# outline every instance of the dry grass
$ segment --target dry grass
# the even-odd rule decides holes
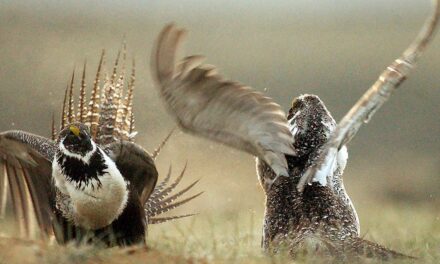
[[[192,259],[166,253],[150,248],[138,247],[122,248],[102,249],[91,246],[78,246],[70,245],[66,246],[50,245],[36,241],[29,241],[11,238],[2,238],[0,241],[0,263],[47,263],[51,264],[96,263],[116,263],[120,264],[129,263],[143,263],[147,261],[149,263],[194,263]],[[198,263],[204,263],[201,259]]]
[[[101,249],[89,246],[74,247],[73,245],[63,247],[56,245],[49,245],[42,243],[9,238],[0,239],[0,263],[146,263],[283,263],[288,262],[288,258],[282,255],[271,258],[263,255],[260,249],[261,229],[261,214],[248,211],[200,215],[184,221],[164,224],[151,227],[149,235],[149,248]],[[420,263],[437,263],[440,259],[440,213],[432,208],[371,204],[360,209],[362,232],[367,239],[375,241],[395,250],[418,257]],[[295,263],[327,263],[329,259],[316,256],[306,255],[299,258]],[[368,260],[369,264],[376,261]],[[397,263],[408,263],[404,261]]]
[[[409,6],[395,0],[371,5],[364,9],[357,3],[336,6],[330,3],[336,12],[331,15],[325,7],[316,20],[315,6],[297,8],[293,5],[274,12],[275,4],[246,7],[247,12],[242,12],[241,5],[219,8],[225,1],[209,2],[206,12],[202,12],[189,1],[180,1],[178,10],[175,1],[147,1],[141,6],[122,5],[127,9],[106,2],[97,7],[86,1],[72,1],[72,5],[52,0],[50,5],[34,1],[4,1],[0,3],[0,57],[3,63],[0,72],[0,130],[21,129],[43,135],[49,135],[51,112],[58,113],[65,86],[75,63],[79,66],[86,57],[90,71],[87,78],[91,84],[100,49],[107,48],[110,63],[119,48],[122,36],[126,35],[129,51],[136,56],[139,74],[135,102],[140,144],[148,150],[153,150],[174,125],[159,99],[149,77],[148,60],[153,40],[164,24],[174,20],[191,31],[186,51],[208,55],[208,63],[216,64],[225,75],[266,92],[286,109],[293,97],[303,93],[316,93],[324,100],[336,119],[343,115],[383,68],[403,49],[414,36],[429,9],[429,1],[420,1]],[[438,38],[414,74],[399,93],[354,140],[349,148],[350,160],[345,175],[346,185],[360,215],[362,232],[367,238],[399,251],[420,257],[424,263],[440,263],[440,183],[438,119],[440,51]],[[201,212],[191,219],[150,227],[148,240],[151,250],[118,249],[102,250],[91,247],[63,247],[11,239],[0,239],[0,263],[141,263],[173,262],[248,263],[285,262],[285,258],[268,259],[260,251],[263,195],[255,176],[255,164],[251,157],[205,140],[177,133],[158,158],[158,168],[162,179],[171,162],[176,173],[188,161],[189,167],[183,185],[202,178],[194,191],[205,190],[205,195],[182,208],[181,213]],[[9,233],[7,226],[0,221],[0,233]],[[33,102],[30,114],[28,106],[30,98]],[[418,207],[422,203],[432,207]]]

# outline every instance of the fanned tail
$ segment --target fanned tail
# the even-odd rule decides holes
[[[133,141],[136,134],[134,130],[134,117],[132,107],[135,76],[135,64],[133,58],[133,66],[130,79],[127,83],[125,76],[126,69],[125,65],[126,57],[126,46],[124,41],[122,52],[119,51],[110,75],[106,74],[104,81],[102,77],[105,72],[104,68],[105,58],[105,50],[102,51],[89,100],[87,99],[86,80],[86,61],[83,67],[76,112],[75,109],[75,98],[74,94],[75,78],[75,71],[74,71],[65,91],[63,104],[61,114],[60,130],[70,123],[78,121],[89,126],[92,138],[99,144],[104,145],[108,144],[117,140],[122,140]]]
[[[175,201],[181,197],[190,190],[197,184],[199,180],[194,182],[185,188],[174,194],[170,195],[180,182],[183,176],[186,169],[186,164],[180,175],[170,184],[169,183],[171,176],[171,166],[167,175],[163,181],[157,185],[155,189],[150,197],[147,201],[144,207],[150,224],[154,224],[161,223],[187,217],[194,215],[195,214],[188,214],[175,216],[165,217],[156,217],[160,215],[183,205],[194,199],[202,194],[203,192],[198,193],[185,199],[179,201]]]
[[[126,46],[124,41],[122,52],[122,64],[120,63],[121,51],[119,51],[113,67],[113,69],[111,77],[105,81],[102,101],[100,107],[99,131],[98,142],[103,145],[108,144],[116,140],[124,140],[133,141],[136,134],[134,130],[134,117],[132,109],[133,95],[135,75],[135,65],[133,59],[133,66],[130,79],[127,84],[125,75],[126,73],[125,65],[126,57]],[[118,69],[120,64],[121,64],[121,68],[118,75]]]

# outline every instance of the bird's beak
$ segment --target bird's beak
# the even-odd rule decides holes
[[[76,136],[79,137],[80,135],[80,131],[78,127],[74,126],[70,126],[70,128],[69,128],[72,133]]]

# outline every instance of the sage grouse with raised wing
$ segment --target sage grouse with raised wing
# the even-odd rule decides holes
[[[205,137],[257,156],[257,173],[266,197],[262,245],[265,251],[275,253],[286,247],[294,257],[307,241],[323,246],[323,252],[339,258],[364,256],[384,259],[408,257],[361,238],[358,216],[352,203],[344,188],[342,176],[348,157],[346,146],[364,121],[370,118],[374,113],[388,98],[393,90],[402,83],[431,38],[438,20],[439,8],[438,0],[434,11],[417,39],[405,52],[402,57],[398,59],[385,70],[377,81],[348,113],[338,126],[321,100],[316,95],[301,95],[294,100],[287,116],[273,100],[239,83],[226,80],[218,74],[214,66],[203,64],[203,56],[189,56],[176,64],[176,52],[186,32],[171,24],[165,27],[160,34],[152,54],[152,75],[161,94],[166,106],[181,128],[186,132]]]

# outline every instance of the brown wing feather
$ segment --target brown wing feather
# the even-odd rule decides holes
[[[378,79],[365,93],[343,118],[328,141],[323,147],[323,150],[318,161],[305,172],[297,186],[298,191],[302,192],[307,184],[311,183],[314,178],[319,178],[321,174],[327,175],[336,157],[338,150],[352,139],[359,129],[361,125],[369,121],[374,114],[389,98],[392,92],[398,88],[404,81],[415,66],[418,59],[423,52],[430,41],[432,39],[440,17],[440,1],[436,0],[432,15],[426,21],[418,36],[410,46],[406,49],[401,57],[396,60],[382,72]]]
[[[37,233],[36,224],[40,227],[40,235],[45,238],[52,233],[52,218],[51,214],[52,210],[53,193],[51,177],[51,163],[55,150],[55,143],[48,139],[20,131],[8,131],[0,134],[0,212],[4,213],[7,203],[7,199],[11,198],[13,212],[20,231],[20,235],[30,238]]]
[[[18,177],[15,173],[14,166],[8,166],[8,162],[4,162],[5,166],[6,175],[5,175],[8,179],[10,195],[13,208],[13,212],[16,218],[15,218],[18,228],[20,237],[25,237],[25,219],[24,212],[28,209],[24,207],[22,199],[22,194],[19,189],[17,181],[17,177]]]
[[[11,176],[11,183],[14,179],[17,185],[18,195],[20,198],[21,203],[22,207],[22,211],[24,226],[25,237],[29,237],[35,232],[35,228],[33,220],[31,213],[33,209],[31,205],[30,196],[30,194],[25,182],[23,175],[22,170],[18,170],[20,169],[16,167],[13,168],[13,174],[17,176],[16,177],[15,176],[13,180]]]
[[[235,82],[223,80],[222,76],[217,74],[214,67],[201,64],[202,59],[199,55],[187,57],[180,63],[179,67],[175,67],[175,58],[177,50],[185,34],[184,30],[177,29],[174,25],[169,25],[164,28],[159,37],[152,55],[152,75],[155,80],[168,109],[175,118],[182,129],[193,134],[205,137],[249,153],[261,158],[267,162],[278,175],[287,175],[287,164],[284,154],[295,155],[292,145],[293,139],[287,125],[286,117],[280,106],[276,104],[269,98],[258,92],[254,92],[251,88]]]

